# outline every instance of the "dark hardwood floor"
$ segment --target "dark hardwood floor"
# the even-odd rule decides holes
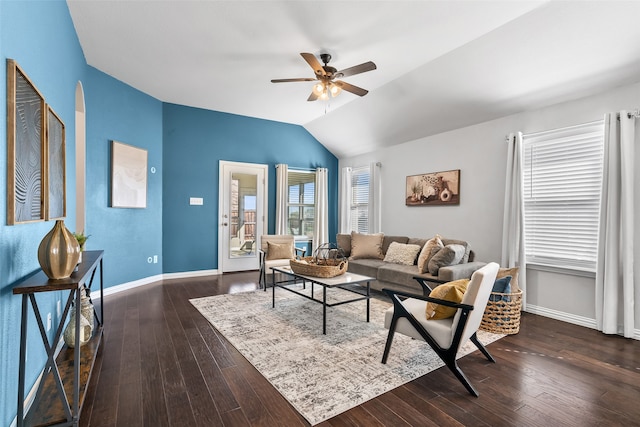
[[[288,403],[189,303],[190,298],[256,289],[258,272],[248,272],[193,279],[167,280],[106,297],[104,339],[82,412],[81,426],[303,426],[308,424]],[[461,359],[460,366],[480,393],[480,398],[473,398],[446,368],[439,369],[324,422],[321,426],[555,426],[640,426],[640,341],[608,336],[593,330],[525,313],[519,334],[506,337],[488,346],[498,363],[491,364],[477,352]]]

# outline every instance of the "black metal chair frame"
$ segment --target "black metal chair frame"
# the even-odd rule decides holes
[[[421,336],[433,349],[458,379],[473,396],[478,397],[479,395],[457,364],[456,356],[459,349],[462,334],[467,322],[470,313],[474,308],[473,306],[434,298],[428,296],[432,289],[426,284],[426,280],[418,277],[413,278],[419,282],[423,289],[423,295],[418,295],[405,292],[388,289],[382,289],[391,299],[394,305],[394,310],[393,317],[391,322],[383,356],[382,363],[386,363],[393,339],[397,322],[401,318],[406,318]],[[462,309],[461,315],[457,325],[451,345],[447,348],[442,348],[431,336],[427,331],[403,305],[400,297],[407,298],[412,298],[456,308]],[[475,331],[470,339],[489,361],[495,363],[496,361],[478,339]]]

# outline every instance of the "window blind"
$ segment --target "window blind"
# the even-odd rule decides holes
[[[301,172],[289,170],[287,178],[288,184],[288,211],[287,224],[288,232],[295,236],[304,236],[312,238],[315,218],[315,172]]]
[[[368,166],[359,168],[354,168],[352,172],[351,183],[352,194],[351,207],[351,230],[360,233],[369,233],[369,205],[370,183],[370,175]]]
[[[528,263],[587,271],[595,271],[596,266],[600,201],[603,167],[604,120],[576,126],[523,136],[523,175],[525,243]]]

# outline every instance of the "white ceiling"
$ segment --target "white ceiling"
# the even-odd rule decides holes
[[[88,64],[162,101],[301,125],[338,157],[351,156],[530,109],[556,103],[640,81],[640,1],[373,1],[302,1],[68,0],[69,9]],[[379,69],[343,79],[371,91],[361,98],[346,91],[330,101],[307,102],[313,82],[271,83],[271,79],[315,76],[299,52],[331,53],[331,64],[339,70],[372,60]]]

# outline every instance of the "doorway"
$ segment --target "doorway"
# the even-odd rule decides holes
[[[223,273],[228,272],[252,270],[257,270],[259,266],[258,246],[260,237],[266,229],[267,219],[267,185],[268,165],[220,161],[220,167],[219,192],[220,196],[219,207],[220,217],[218,257],[220,269]]]

